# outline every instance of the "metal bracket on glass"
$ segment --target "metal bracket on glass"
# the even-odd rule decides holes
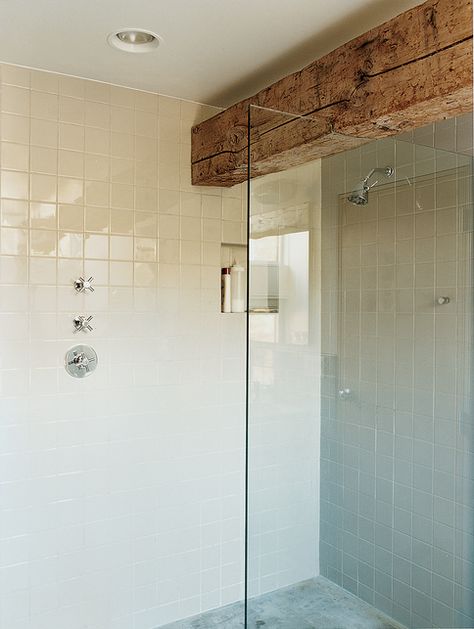
[[[94,330],[90,324],[93,318],[92,315],[88,317],[81,315],[77,315],[73,320],[74,328],[75,328],[74,332],[82,331],[86,332]]]
[[[92,285],[92,281],[93,283],[94,279],[91,275],[86,281],[83,277],[80,277],[74,281],[74,287],[77,292],[84,292],[88,290],[91,292],[94,292],[94,288]]]
[[[65,362],[65,368],[69,375],[76,378],[83,378],[88,376],[97,368],[98,360],[96,352],[92,347],[85,345],[78,345],[73,347],[66,353]]]
[[[440,305],[445,305],[450,303],[450,298],[446,296],[442,296],[437,298],[437,304]]]
[[[352,396],[352,390],[348,388],[343,388],[345,389],[340,389],[338,392],[338,396],[340,400],[346,400],[351,398]]]
[[[275,307],[251,307],[249,311],[250,314],[278,314],[279,310]]]

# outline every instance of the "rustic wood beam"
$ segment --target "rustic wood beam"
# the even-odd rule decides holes
[[[365,33],[305,67],[194,127],[192,131],[192,180],[195,185],[230,186],[245,180],[247,176],[248,148],[248,111],[251,106],[268,109],[252,109],[250,143],[252,176],[283,170],[316,158],[346,150],[371,140],[392,135],[473,110],[472,0],[430,0]]]

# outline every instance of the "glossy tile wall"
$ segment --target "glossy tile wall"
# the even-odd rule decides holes
[[[0,392],[0,627],[8,629],[146,629],[240,599],[242,592],[243,534],[244,316],[220,315],[220,277],[221,243],[240,244],[245,236],[242,190],[199,189],[190,186],[190,125],[212,114],[211,108],[170,98],[74,78],[1,65]],[[81,341],[93,345],[99,356],[98,368],[88,379],[69,378],[63,366],[66,349]],[[93,332],[74,334],[72,320],[76,314],[92,315]],[[95,277],[93,293],[76,294],[72,283],[79,275]]]
[[[447,120],[404,137],[405,141],[385,140],[323,160],[322,268],[323,282],[323,384],[321,453],[321,573],[409,627],[472,627],[474,623],[474,450],[472,376],[473,230],[472,177],[472,117]],[[393,182],[384,179],[370,193],[368,206],[358,207],[347,202],[347,193],[374,167],[395,166]],[[344,399],[336,393],[347,387],[351,394]],[[437,304],[438,297],[450,297],[448,304]]]

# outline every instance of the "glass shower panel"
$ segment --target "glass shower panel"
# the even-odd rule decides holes
[[[323,120],[308,120],[252,106],[250,114],[249,259],[247,529],[247,627],[276,626],[299,629],[341,627],[474,627],[474,453],[472,375],[473,243],[472,158],[466,136],[472,128],[470,116],[443,122],[407,136],[370,142],[358,148],[286,169],[285,164],[302,127],[307,138],[316,133],[330,134]],[[270,165],[263,157],[268,144],[282,147],[280,159]],[[450,144],[466,149],[466,154],[434,148]]]
[[[319,262],[320,162],[314,162],[283,172],[257,177],[250,183],[249,254],[249,354],[247,580],[248,603],[247,626],[274,626],[288,615],[288,586],[312,579],[318,570],[318,458],[319,444],[318,401],[320,328],[317,315],[320,266]],[[253,157],[269,141],[277,141],[300,125],[320,124],[265,109],[252,108],[250,139]]]

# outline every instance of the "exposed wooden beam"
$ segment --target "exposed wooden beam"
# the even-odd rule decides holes
[[[303,69],[284,78],[256,94],[194,127],[192,131],[192,180],[195,185],[228,186],[244,181],[247,175],[247,129],[248,109],[252,105],[269,110],[252,110],[251,152],[252,176],[279,171],[319,157],[339,152],[377,138],[389,136],[445,118],[473,111],[472,0],[429,0],[424,3],[367,32],[312,63]],[[294,115],[309,118],[304,121]]]

